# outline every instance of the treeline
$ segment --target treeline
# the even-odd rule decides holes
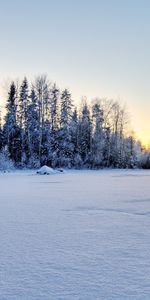
[[[80,107],[76,108],[73,103],[71,94],[66,88],[62,91],[54,84],[50,84],[46,76],[38,76],[30,85],[26,77],[19,87],[13,82],[10,84],[6,106],[6,113],[3,121],[0,125],[0,151],[11,159],[17,167],[37,167],[46,164],[52,167],[74,167],[79,168],[83,167],[94,168],[110,167],[127,168],[131,168],[136,167],[139,163],[139,156],[140,146],[134,139],[132,135],[127,135],[127,131],[128,117],[126,112],[119,102],[111,100],[94,100],[89,106],[85,100],[81,103]]]

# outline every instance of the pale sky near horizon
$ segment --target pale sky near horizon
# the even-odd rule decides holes
[[[150,74],[150,0],[144,0],[69,0],[25,0],[0,0],[0,81],[1,85],[0,94],[1,95],[0,102],[2,102],[3,96],[2,88],[7,80],[16,78],[31,77],[38,74],[46,73],[51,80],[56,81],[61,88],[68,87],[72,93],[74,99],[79,101],[83,95],[90,99],[97,97],[120,98],[123,103],[126,103],[131,115],[132,125],[133,128],[144,143],[150,142],[150,86],[149,82]]]

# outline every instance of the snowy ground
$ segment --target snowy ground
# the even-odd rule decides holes
[[[0,175],[0,300],[99,300],[103,299],[112,300],[137,299],[141,300],[150,299],[150,171],[125,171],[119,170],[105,171],[70,171],[63,174],[56,174],[48,176],[34,175],[34,172],[11,173]]]

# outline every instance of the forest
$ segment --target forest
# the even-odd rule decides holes
[[[45,75],[41,75],[36,77],[32,83],[25,77],[20,85],[13,82],[10,84],[7,97],[4,117],[0,119],[0,165],[6,161],[18,168],[37,168],[45,164],[54,168],[58,167],[71,168],[135,168],[137,167],[150,168],[150,157],[149,152],[143,149],[140,142],[135,139],[129,124],[129,117],[128,113],[124,107],[119,101],[107,99],[96,98],[89,103],[84,97],[81,102],[77,107],[72,99],[72,95],[68,89],[61,90],[55,83],[51,83]]]

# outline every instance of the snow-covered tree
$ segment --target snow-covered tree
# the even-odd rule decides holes
[[[4,143],[4,136],[2,126],[2,122],[1,109],[0,112],[0,152],[2,148]]]
[[[90,167],[94,168],[105,167],[122,167],[149,166],[149,152],[145,152],[144,156],[139,155],[139,149],[133,135],[128,133],[128,115],[124,107],[117,101],[106,99],[97,99],[92,102],[92,106],[89,106],[86,101],[82,102],[81,110],[73,109],[71,93],[65,88],[61,93],[56,84],[51,85],[47,77],[42,75],[37,77],[34,83],[28,84],[27,77],[23,80],[18,93],[14,82],[11,83],[6,106],[6,114],[3,123],[0,119],[0,151],[5,148],[10,159],[17,165],[34,167],[45,164],[54,167],[58,166],[73,167]]]
[[[28,82],[26,77],[25,77],[21,85],[20,90],[17,106],[18,106],[17,113],[17,119],[20,131],[20,147],[21,155],[20,153],[21,158],[21,162],[22,164],[26,163],[27,157],[29,160],[29,154],[30,156],[29,149],[28,130],[28,108],[29,94],[28,96],[29,91]]]
[[[50,144],[49,155],[49,159],[51,163],[51,164],[54,168],[57,164],[58,166],[59,154],[59,144],[58,139],[59,121],[59,104],[60,92],[59,87],[58,89],[55,83],[51,88],[50,91],[50,124],[51,128],[50,137]]]
[[[71,137],[71,129],[72,109],[72,102],[71,95],[67,89],[66,89],[62,92],[60,100],[60,120],[59,139],[59,164],[70,168],[73,160],[73,152],[74,148]]]
[[[38,141],[38,146],[39,144],[38,154],[39,160],[42,164],[43,158],[42,158],[45,154],[45,150],[46,152],[47,145],[44,145],[44,143],[47,144],[47,139],[45,139],[45,133],[47,121],[49,115],[50,109],[50,103],[49,82],[47,78],[47,76],[43,75],[41,76],[39,76],[36,78],[34,87],[37,101],[38,122],[38,136],[39,134]]]
[[[79,120],[79,130],[78,141],[79,153],[81,157],[84,164],[89,165],[89,158],[91,154],[92,138],[92,124],[91,120],[90,111],[88,107],[86,100],[83,104]]]
[[[91,162],[94,167],[99,167],[103,166],[104,162],[104,138],[103,121],[104,121],[103,116],[103,111],[101,108],[99,103],[95,103],[92,107],[92,114],[93,128],[93,132],[92,149]]]
[[[16,87],[14,82],[12,82],[10,86],[10,90],[8,94],[8,97],[6,107],[6,111],[4,129],[3,127],[4,135],[4,145],[7,146],[10,156],[10,158],[16,162],[18,159],[18,147],[19,129],[17,125],[16,118],[16,112],[17,108],[16,103]]]

